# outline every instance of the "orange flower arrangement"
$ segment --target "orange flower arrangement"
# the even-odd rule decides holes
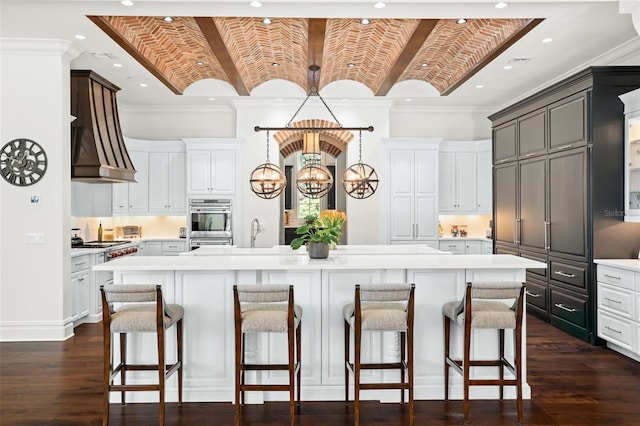
[[[312,224],[299,227],[295,232],[300,236],[291,241],[291,246],[294,250],[309,242],[318,243],[335,244],[339,242],[342,231],[342,225],[346,222],[347,218],[346,213],[333,210],[324,210],[316,220]]]

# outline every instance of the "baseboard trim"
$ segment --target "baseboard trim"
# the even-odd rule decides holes
[[[0,322],[0,342],[38,341],[62,341],[66,340],[74,335],[73,328],[73,321],[29,321],[25,322],[11,321]]]

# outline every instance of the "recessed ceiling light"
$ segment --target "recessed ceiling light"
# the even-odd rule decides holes
[[[475,87],[478,89],[481,89],[485,86],[481,85],[476,85]]]
[[[369,25],[371,23],[370,19],[366,18],[362,18],[360,21],[361,24],[364,25]]]
[[[461,18],[457,20],[456,23],[459,24],[463,24],[467,22],[467,19],[465,18]]]
[[[207,99],[210,101],[214,101],[217,99],[215,97],[211,97]]]
[[[508,5],[508,3],[504,2],[497,2],[494,7],[498,9],[506,8]]]
[[[140,87],[148,87],[148,84],[144,83],[140,83],[140,85],[139,83]]]
[[[350,68],[356,67],[355,66],[355,64],[353,63],[349,63],[346,65]]]
[[[272,22],[272,20],[270,18],[266,17],[264,18],[263,18],[261,22],[266,25],[270,25]]]
[[[134,2],[130,0],[122,0],[121,3],[124,6],[133,6],[134,4]]]
[[[86,36],[79,34],[77,34],[73,37],[79,40],[83,40],[86,39]]]
[[[279,67],[280,65],[279,63],[275,62],[273,62],[272,65],[272,67]]]
[[[553,39],[551,38],[545,38],[541,41],[544,43],[549,43],[553,41]]]
[[[374,8],[378,8],[379,9],[387,7],[385,6],[387,5],[383,2],[378,2],[374,4]]]
[[[113,66],[118,68],[123,67],[123,65],[119,63],[114,63]]]
[[[203,64],[205,63],[201,61],[197,61],[196,64],[196,65],[201,66],[205,65]]]
[[[170,16],[165,16],[164,18],[163,16],[163,21],[169,23],[174,22],[174,18]]]
[[[422,63],[420,66],[423,68],[424,68],[428,67],[428,63],[424,62],[426,63]]]
[[[412,102],[412,98],[406,98],[405,101],[408,102]]]
[[[252,1],[251,3],[250,1],[250,6],[253,7],[258,8],[262,6],[262,3],[259,1]]]
[[[511,65],[507,65],[503,67],[504,69],[508,70],[513,68]]]

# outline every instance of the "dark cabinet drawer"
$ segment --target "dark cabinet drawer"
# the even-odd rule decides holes
[[[545,311],[547,310],[547,298],[548,286],[544,283],[536,280],[529,276],[527,276],[526,285],[526,293],[527,295],[526,300],[528,304],[535,306]]]
[[[518,120],[519,152],[519,158],[522,159],[546,153],[546,111],[543,107],[542,109],[534,112],[522,117]]]
[[[549,150],[560,150],[573,148],[587,143],[588,136],[587,121],[587,108],[588,104],[587,97],[587,92],[582,92],[553,104],[548,107],[549,126]]]
[[[552,287],[550,291],[551,314],[585,330],[587,326],[587,298],[569,294]]]
[[[540,262],[547,264],[547,256],[535,253],[520,251],[520,257]],[[531,269],[527,269],[527,274],[531,273],[539,276],[540,277],[547,278],[548,268],[533,268]]]
[[[563,262],[552,260],[550,262],[550,270],[549,275],[551,279],[568,285],[582,291],[586,291],[587,273],[587,267],[583,264],[570,264],[567,262]]]
[[[515,160],[517,155],[516,148],[516,128],[517,124],[515,120],[504,124],[494,129],[493,134],[494,156],[494,163],[498,163]]]

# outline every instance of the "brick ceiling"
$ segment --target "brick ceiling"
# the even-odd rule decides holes
[[[444,96],[450,94],[459,86],[538,24],[541,19],[470,19],[466,24],[458,24],[453,20],[419,19],[375,19],[368,25],[362,25],[358,19],[332,19],[272,18],[272,24],[265,26],[260,18],[212,17],[176,17],[170,24],[160,17],[138,16],[91,16],[88,17],[176,94],[181,94],[190,85],[200,80],[209,78],[225,81],[234,87],[239,95],[249,95],[253,89],[270,80],[281,79],[291,81],[308,92],[315,80],[309,65],[319,65],[321,69],[314,74],[318,90],[330,83],[341,80],[354,80],[366,86],[377,96],[385,96],[394,84],[407,80],[427,81]]]

